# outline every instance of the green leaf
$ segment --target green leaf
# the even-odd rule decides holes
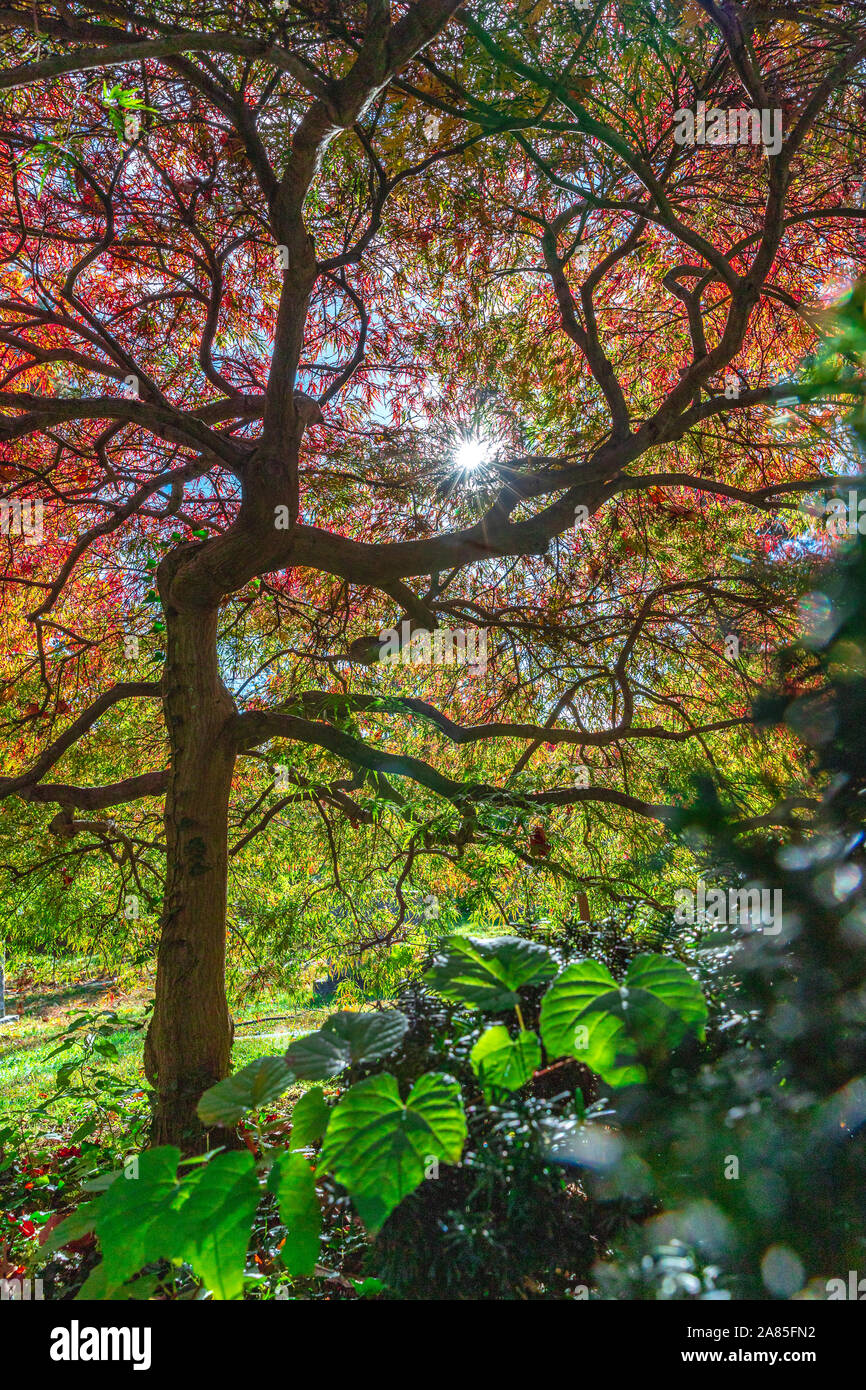
[[[150,1301],[162,1282],[158,1274],[147,1274],[127,1282],[118,1290],[113,1292],[110,1297],[116,1300],[125,1299],[144,1301]]]
[[[99,1121],[96,1116],[93,1116],[86,1120],[73,1131],[69,1138],[69,1142],[74,1145],[79,1143],[81,1139],[85,1138],[93,1132],[98,1127]]]
[[[516,937],[484,938],[453,936],[444,941],[442,952],[434,958],[434,964],[423,977],[435,992],[452,1001],[496,1012],[519,1003],[518,990],[523,986],[551,978],[556,972],[555,960],[547,948],[541,944]]]
[[[118,1179],[123,1176],[122,1170],[114,1170],[116,1171],[99,1173],[92,1179],[83,1180],[80,1185],[83,1191],[98,1193],[104,1193]]]
[[[149,1300],[161,1283],[159,1276],[155,1274],[137,1277],[118,1286],[113,1285],[108,1282],[105,1272],[104,1262],[99,1262],[92,1271],[76,1296],[76,1301],[85,1301],[89,1302],[104,1301]]]
[[[373,1277],[368,1277],[362,1280],[350,1279],[358,1298],[374,1297],[382,1292],[385,1286],[380,1279]]]
[[[587,1046],[585,1038],[575,1038],[577,1027],[588,1027],[584,1015],[600,999],[607,999],[612,1006],[618,994],[616,983],[606,966],[590,959],[584,959],[569,966],[560,974],[542,1000],[540,1022],[542,1036],[546,1050],[553,1057],[574,1056],[587,1061]]]
[[[182,1186],[190,1191],[176,1218],[177,1230],[171,1256],[186,1259],[216,1298],[222,1300],[238,1299],[242,1295],[247,1248],[249,1244],[252,1224],[261,1194],[254,1158],[247,1150],[222,1154],[211,1163],[197,1168]]]
[[[83,1204],[70,1213],[61,1223],[54,1227],[41,1245],[41,1252],[46,1255],[54,1253],[70,1242],[76,1240],[93,1231],[100,1204],[94,1201]]]
[[[89,1297],[109,1298],[146,1265],[162,1261],[186,1260],[218,1300],[241,1296],[247,1245],[261,1191],[253,1158],[248,1152],[223,1153],[178,1182],[176,1174],[180,1158],[179,1148],[169,1146],[143,1151],[135,1167],[118,1176],[97,1204],[93,1226],[104,1254],[96,1282],[85,1285]]]
[[[45,182],[49,174],[59,166],[72,166],[74,161],[70,153],[49,139],[38,142],[22,155],[16,167],[20,170],[28,167],[44,155],[45,161],[41,168],[39,184],[39,196],[41,197]]]
[[[330,1116],[330,1109],[325,1101],[322,1087],[314,1087],[300,1098],[294,1107],[292,1114],[291,1146],[293,1150],[304,1149],[320,1141],[324,1136]]]
[[[658,954],[642,954],[633,959],[627,972],[626,983],[631,991],[637,990],[650,993],[668,1008],[675,1013],[683,1025],[680,1036],[684,1036],[686,1030],[694,1028],[701,1039],[704,1035],[704,1028],[708,1015],[708,1007],[699,984],[680,961]]]
[[[312,1276],[319,1259],[322,1215],[316,1190],[314,1168],[302,1154],[290,1153],[279,1158],[272,1167],[267,1186],[276,1196],[281,1219],[287,1228],[287,1235],[281,1251],[282,1261],[292,1276]]]
[[[471,1051],[470,1061],[481,1082],[486,1097],[490,1099],[494,1090],[500,1088],[510,1091],[517,1090],[529,1080],[541,1062],[541,1047],[537,1035],[531,1031],[522,1031],[512,1040],[505,1025],[497,1025],[486,1029]]]
[[[467,1135],[458,1082],[443,1073],[427,1073],[418,1079],[405,1104],[401,1101],[396,1079],[388,1074],[369,1077],[349,1089],[333,1110],[322,1151],[319,1172],[330,1172],[350,1193],[361,1218],[371,1232],[377,1231],[397,1205],[423,1182],[430,1159],[458,1162]]]
[[[122,1290],[123,1286],[111,1283],[106,1272],[104,1257],[92,1270],[76,1295],[75,1301],[110,1301],[114,1298],[124,1297]]]
[[[394,1050],[400,1043],[408,1027],[408,1019],[396,1009],[382,1012],[360,1013],[344,1011],[332,1015],[319,1031],[293,1042],[285,1054],[286,1062],[298,1078],[312,1080],[326,1079],[335,1076],[352,1064],[378,1060]]]
[[[103,1274],[108,1286],[116,1288],[147,1264],[162,1258],[171,1258],[176,1243],[177,1219],[175,1204],[181,1201],[181,1189],[175,1178],[181,1150],[174,1146],[163,1146],[143,1151],[138,1158],[135,1177],[117,1176],[105,1194],[99,1199],[94,1225],[103,1253]]]
[[[563,971],[542,1000],[540,1024],[544,1044],[551,1057],[576,1056],[612,1086],[646,1081],[645,1061],[663,1056],[679,1044],[690,1029],[701,1034],[708,1010],[699,986],[682,964],[665,956],[645,954],[632,960],[623,985],[618,985],[604,965],[588,959],[574,963]]]
[[[200,1099],[197,1109],[199,1117],[205,1125],[233,1125],[248,1112],[272,1100],[286,1090],[295,1078],[282,1056],[266,1056],[255,1060],[236,1073],[208,1089]]]

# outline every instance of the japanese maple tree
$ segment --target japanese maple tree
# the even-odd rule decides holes
[[[829,383],[812,365],[828,303],[849,285],[862,261],[864,3],[629,0],[500,4],[479,0],[179,4],[21,3],[0,7],[3,42],[0,213],[0,432],[4,510],[4,794],[32,806],[34,846],[40,850],[46,804],[63,874],[75,846],[107,856],[127,887],[162,892],[156,998],[145,1063],[157,1096],[153,1138],[195,1146],[197,1098],[230,1069],[232,1025],[224,988],[230,825],[246,844],[292,801],[306,803],[330,825],[369,826],[383,803],[407,826],[395,875],[399,910],[416,855],[455,852],[498,831],[492,816],[517,808],[535,819],[518,860],[549,861],[551,817],[615,809],[664,826],[672,813],[661,771],[682,744],[749,754],[750,707],[769,651],[787,630],[804,525],[797,503],[846,469],[844,411],[863,394],[854,374]],[[485,630],[487,669],[386,667],[378,659],[383,631]],[[677,112],[778,112],[780,143],[679,143]],[[310,774],[273,789],[273,748],[306,749]],[[791,806],[743,805],[743,823],[785,821]],[[561,754],[589,775],[564,774]]]

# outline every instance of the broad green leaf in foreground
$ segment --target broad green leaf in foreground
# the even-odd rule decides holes
[[[446,939],[424,978],[434,991],[452,1001],[496,1012],[519,1003],[518,990],[523,986],[551,978],[556,972],[556,961],[544,945],[517,937],[479,938],[453,936]]]
[[[235,1299],[242,1294],[246,1255],[253,1219],[261,1193],[253,1156],[247,1152],[220,1153],[209,1162],[201,1164],[179,1182],[176,1175],[181,1151],[172,1145],[143,1151],[131,1176],[119,1175],[105,1194],[93,1204],[97,1211],[93,1223],[103,1255],[97,1280],[88,1280],[86,1297],[113,1297],[129,1279],[147,1265],[163,1261],[187,1261],[216,1299]]]
[[[250,1238],[252,1223],[261,1194],[254,1159],[248,1151],[222,1153],[208,1164],[197,1168],[183,1185],[190,1188],[188,1199],[179,1210],[177,1235],[171,1255],[186,1259],[216,1299],[237,1299],[242,1295],[247,1248]]]
[[[198,1105],[198,1116],[205,1125],[234,1125],[248,1112],[274,1099],[285,1091],[295,1078],[282,1056],[265,1056],[255,1060],[236,1073],[213,1086],[204,1093]]]
[[[107,1290],[117,1289],[141,1269],[159,1259],[171,1259],[178,1237],[178,1211],[189,1192],[177,1180],[178,1163],[181,1159],[181,1151],[173,1145],[150,1149],[140,1154],[131,1178],[120,1172],[109,1189],[95,1203],[96,1210],[93,1225],[102,1253],[100,1284]]]
[[[408,1027],[408,1019],[400,1011],[392,1009],[387,1011],[360,1013],[345,1010],[332,1015],[318,1031],[292,1043],[285,1054],[286,1063],[298,1079],[319,1080],[336,1076],[350,1065],[378,1060],[396,1049],[402,1040]]]
[[[387,1074],[369,1077],[349,1089],[333,1111],[322,1151],[319,1172],[329,1172],[348,1189],[364,1224],[375,1233],[393,1209],[422,1182],[430,1159],[458,1162],[467,1135],[458,1082],[443,1073],[426,1073],[415,1084],[404,1106],[394,1077]]]
[[[137,1176],[128,1178],[120,1174],[99,1201],[94,1226],[103,1254],[103,1273],[107,1287],[117,1287],[152,1261],[171,1258],[177,1239],[178,1209],[186,1198],[176,1177],[181,1150],[174,1146],[162,1146],[141,1152],[136,1168]]]
[[[322,1216],[316,1189],[314,1170],[307,1158],[299,1153],[290,1153],[278,1159],[271,1170],[268,1182],[269,1189],[276,1194],[281,1219],[288,1229],[281,1253],[283,1263],[292,1276],[310,1276],[319,1260]]]
[[[521,1031],[513,1040],[504,1025],[497,1025],[487,1029],[475,1044],[470,1055],[472,1065],[481,1082],[485,1095],[489,1097],[497,1087],[510,1091],[517,1090],[528,1081],[541,1061],[541,1047],[537,1035],[531,1031]]]

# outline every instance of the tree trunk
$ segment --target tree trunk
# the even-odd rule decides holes
[[[217,656],[217,608],[175,609],[167,584],[163,599],[167,630],[163,704],[172,755],[165,809],[167,872],[158,956],[155,1007],[145,1046],[145,1070],[156,1095],[150,1142],[178,1144],[186,1154],[202,1150],[205,1134],[195,1111],[202,1092],[229,1073],[233,1026],[225,994],[225,954],[228,810],[235,756],[230,727],[238,711],[220,678]]]

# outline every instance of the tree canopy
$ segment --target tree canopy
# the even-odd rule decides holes
[[[607,904],[667,902],[664,874],[682,850],[672,830],[696,763],[712,765],[739,831],[794,823],[802,807],[792,732],[753,725],[773,651],[794,633],[793,598],[829,542],[800,506],[851,472],[850,409],[862,411],[862,378],[840,358],[829,307],[863,268],[865,4],[644,0],[368,3],[96,3],[3,6],[0,138],[0,476],[5,493],[2,550],[5,859],[13,901],[61,916],[70,891],[89,928],[160,949],[147,1069],[159,1095],[154,1137],[186,1145],[200,1093],[229,1071],[232,1028],[224,992],[225,913],[290,849],[297,915],[338,915],[356,949],[393,942],[424,899],[467,894],[503,916],[530,880],[588,915]],[[710,140],[707,112],[743,116],[737,144]],[[479,659],[435,660],[457,634],[484,635]],[[744,121],[750,111],[777,121],[778,149]],[[680,143],[681,112],[693,112],[705,140]],[[379,660],[391,631],[399,660]]]

